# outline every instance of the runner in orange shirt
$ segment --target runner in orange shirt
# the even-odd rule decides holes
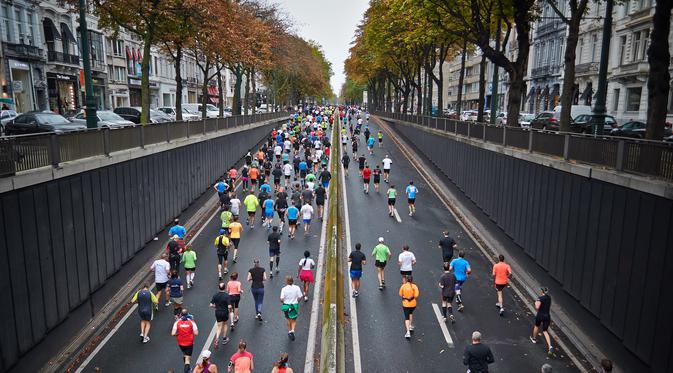
[[[511,267],[506,263],[503,255],[499,255],[498,259],[498,263],[494,264],[492,271],[492,275],[494,278],[495,284],[495,288],[497,293],[497,297],[498,303],[496,303],[496,307],[498,307],[500,316],[504,316],[503,290],[508,284],[509,279],[512,274]]]
[[[260,174],[260,172],[258,168],[253,166],[249,171],[248,173],[250,180],[251,187],[250,188],[251,191],[255,191],[257,186],[258,179]]]
[[[402,299],[402,305],[405,318],[405,325],[406,331],[405,338],[409,341],[411,338],[411,334],[414,330],[413,321],[413,313],[417,304],[416,298],[417,299],[419,295],[419,288],[413,283],[411,275],[406,275],[402,276],[403,282],[399,290],[399,294]]]

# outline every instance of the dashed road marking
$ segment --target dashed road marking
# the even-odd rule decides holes
[[[439,323],[442,333],[447,343],[449,348],[455,348],[454,343],[446,325],[444,321],[438,305],[436,303],[432,303],[432,307]]]

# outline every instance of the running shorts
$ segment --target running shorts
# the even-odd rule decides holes
[[[157,291],[161,291],[165,290],[167,286],[167,282],[163,282],[165,283],[155,283],[155,286]]]
[[[325,202],[325,200],[323,199],[316,199],[316,206],[324,206]]]
[[[193,345],[188,345],[190,346],[179,346],[181,350],[185,356],[192,356],[193,350]]]
[[[281,179],[279,178],[274,178],[274,184],[279,185],[281,183]],[[287,176],[286,178],[288,178]]]
[[[248,211],[248,216],[250,217],[254,217],[256,215],[256,211]]]
[[[389,198],[388,201],[388,205],[393,206],[395,205],[396,199],[394,198]]]
[[[350,270],[350,278],[353,279],[360,279],[362,276],[362,270]]]
[[[255,185],[256,183],[257,185],[257,179],[252,179],[250,180],[251,184]]]
[[[152,321],[153,317],[153,312],[151,311],[147,312],[139,312],[140,319],[143,321]]]
[[[170,297],[170,301],[173,303],[180,305],[184,304],[183,303],[183,297]]]
[[[376,260],[375,262],[375,266],[379,268],[384,268],[386,267],[387,261],[380,261]]]
[[[415,202],[415,198],[408,198],[408,204],[412,204],[412,206]]]
[[[359,170],[363,170],[364,169],[364,165],[362,164],[359,165]]]
[[[288,219],[288,222],[289,226],[296,226],[297,224],[297,219]]]
[[[224,262],[228,260],[228,251],[227,251],[223,254],[219,254],[218,252],[217,256],[218,260],[218,264],[223,265]]]
[[[543,331],[547,331],[549,327],[551,321],[549,317],[537,315],[535,318],[535,326],[540,328]]]
[[[230,305],[234,308],[238,308],[239,307],[240,297],[241,297],[240,294],[234,294],[229,296],[230,299],[229,300]]]
[[[273,210],[271,211],[264,211],[264,217],[269,218],[273,218]]]
[[[240,238],[231,238],[231,240],[235,248],[238,249],[239,244],[240,242]]]
[[[416,307],[403,307],[404,317],[405,315],[405,320],[409,320],[411,315],[412,315]]]
[[[506,284],[495,284],[495,287],[497,291],[503,291],[503,289],[508,285]]]
[[[455,289],[455,290],[459,290],[462,288],[462,284],[466,281],[465,280],[459,281],[461,280],[456,280]]]
[[[380,184],[380,176],[374,176],[373,182],[375,183],[373,184]]]
[[[303,219],[303,222],[305,225],[309,225],[311,221],[311,219]]]
[[[280,222],[283,222],[284,220],[285,214],[285,210],[277,210],[277,212]]]
[[[412,275],[412,271],[404,271],[400,270],[400,274],[403,276],[410,276]]]
[[[269,257],[279,256],[280,254],[280,250],[278,249],[273,249],[269,248]]]
[[[383,173],[385,174],[389,174],[390,173],[390,169],[383,169]]]
[[[229,317],[229,313],[228,311],[216,310],[215,313],[216,321],[219,322],[224,322],[228,321]]]
[[[454,296],[455,295],[450,295],[452,296],[442,296],[442,301],[448,302],[449,303],[453,302]]]
[[[369,184],[370,180],[369,178],[364,178],[363,181],[364,184]]]
[[[192,268],[185,268],[187,267],[183,268],[186,270],[184,271],[193,271],[191,272],[195,271],[196,267]]]
[[[299,278],[301,281],[306,282],[312,283],[314,282],[314,278],[313,271],[311,270],[303,269],[300,271]]]

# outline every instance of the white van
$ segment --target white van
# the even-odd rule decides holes
[[[585,105],[572,105],[571,108],[571,112],[570,116],[572,120],[573,119],[580,115],[587,114],[592,114],[592,110],[591,106]],[[563,106],[559,105],[554,108],[555,117],[558,119],[560,118],[560,114],[562,107]]]

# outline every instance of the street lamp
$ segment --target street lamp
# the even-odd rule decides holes
[[[79,16],[81,44],[80,50],[82,55],[82,59],[84,75],[85,89],[85,113],[87,128],[97,128],[97,119],[91,72],[90,59],[90,48],[88,30],[86,19],[86,7],[85,0],[79,0]]]

